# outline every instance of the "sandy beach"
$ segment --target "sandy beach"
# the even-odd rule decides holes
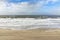
[[[28,30],[10,30],[0,29],[0,40],[60,40],[60,29],[46,29],[48,30],[44,29],[40,29]]]
[[[26,19],[22,18],[13,19],[9,18],[0,18],[0,40],[60,40],[60,19],[35,19],[29,18],[31,19],[27,18],[24,18]],[[53,30],[53,28],[54,28],[54,29]],[[57,28],[58,28],[58,29],[57,30]]]

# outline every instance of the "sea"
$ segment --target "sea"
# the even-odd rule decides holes
[[[43,29],[54,28],[60,28],[60,16],[45,16],[47,15],[43,16],[39,16],[33,15],[35,16],[16,16],[18,17],[14,16],[0,16],[0,29],[4,29],[15,30],[25,30],[36,29],[40,28],[41,29],[45,28]]]

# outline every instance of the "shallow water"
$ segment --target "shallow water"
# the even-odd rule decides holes
[[[28,18],[12,18],[14,19],[10,18],[0,18],[0,28],[6,29],[10,29],[15,30],[13,29],[21,30],[26,29],[30,29],[43,28],[60,28],[60,18],[52,19],[53,18],[44,19],[40,19]]]

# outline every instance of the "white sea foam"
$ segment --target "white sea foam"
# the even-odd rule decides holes
[[[15,30],[13,29],[21,30],[26,29],[30,29],[43,28],[60,28],[60,18],[56,18],[54,19],[50,18],[46,19],[40,19],[28,18],[0,18],[0,28],[7,29],[12,29]]]

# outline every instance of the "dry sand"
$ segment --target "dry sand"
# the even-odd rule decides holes
[[[40,29],[28,30],[10,30],[0,29],[0,40],[60,40],[60,29],[46,29],[48,30],[44,29]]]

